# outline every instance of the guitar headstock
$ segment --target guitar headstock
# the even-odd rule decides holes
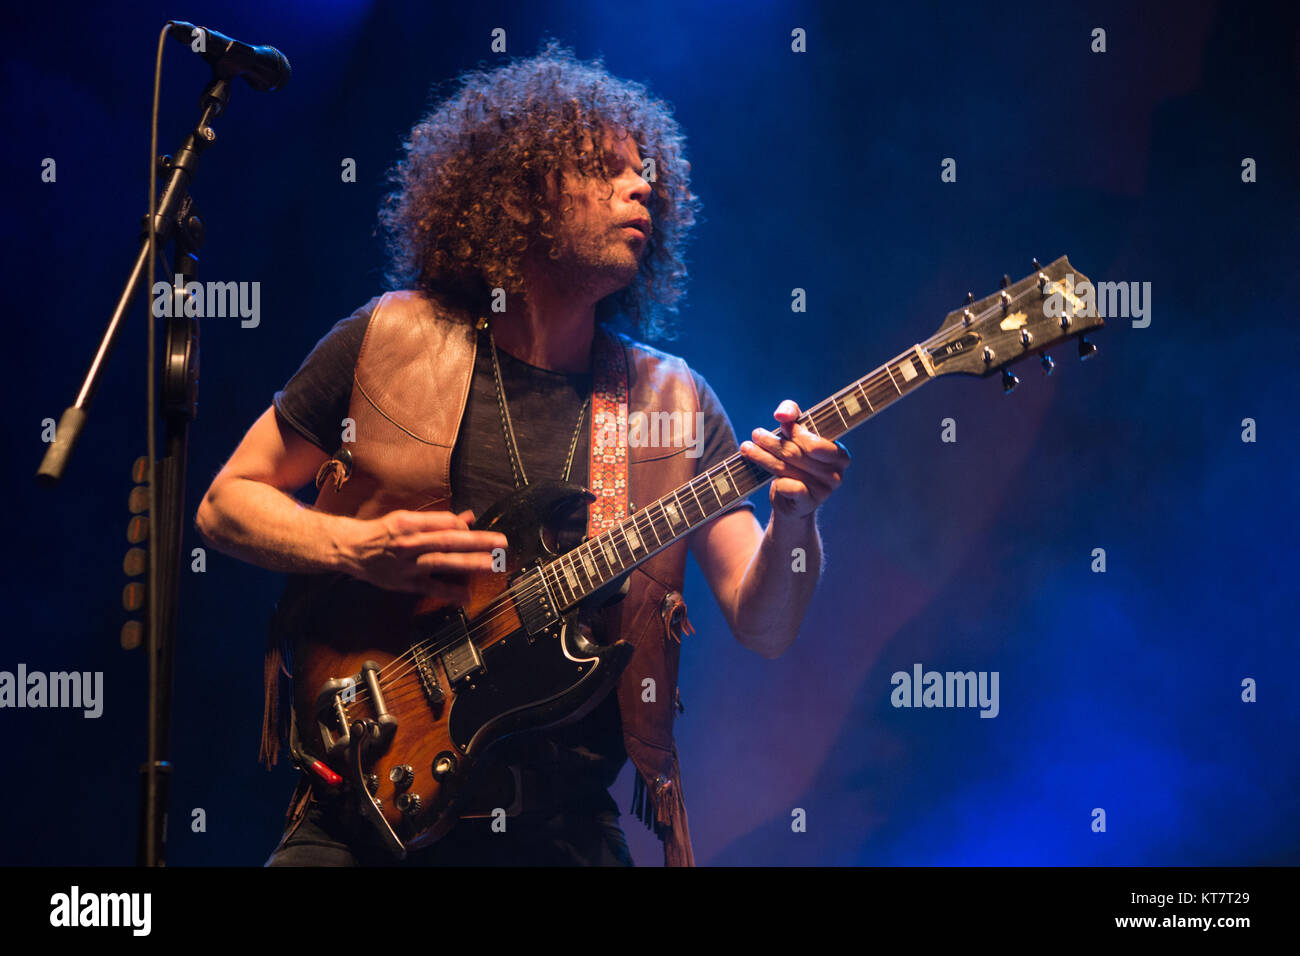
[[[1090,281],[1063,256],[1044,268],[1034,259],[1035,272],[1012,284],[1005,276],[1000,291],[979,300],[970,295],[965,306],[948,314],[936,334],[924,343],[936,375],[953,373],[988,376],[1002,370],[1004,388],[1009,392],[1019,381],[1007,367],[1032,355],[1040,355],[1044,370],[1050,374],[1054,365],[1045,350],[1068,339],[1077,337],[1079,358],[1088,358],[1097,351],[1084,335],[1105,325],[1097,310],[1095,292]]]

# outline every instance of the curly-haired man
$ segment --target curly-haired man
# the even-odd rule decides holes
[[[536,56],[464,75],[458,89],[413,127],[379,217],[388,237],[390,293],[375,298],[327,333],[252,428],[211,484],[198,510],[197,525],[210,545],[257,565],[291,574],[290,592],[311,595],[308,607],[338,595],[341,575],[370,599],[313,619],[385,614],[385,602],[409,596],[464,606],[469,575],[492,571],[506,535],[474,525],[495,502],[541,478],[601,486],[624,515],[735,455],[738,445],[730,421],[712,389],[680,359],[614,331],[620,324],[639,337],[669,337],[686,274],[683,251],[696,215],[682,135],[666,103],[551,43]],[[744,498],[728,501],[719,478],[716,514],[680,539],[659,551],[632,536],[626,550],[640,561],[617,599],[592,619],[599,644],[625,640],[636,648],[617,686],[568,723],[505,738],[484,762],[480,813],[466,811],[448,835],[405,856],[406,864],[632,864],[610,787],[629,758],[636,767],[634,809],[663,839],[668,864],[693,862],[672,727],[676,710],[677,651],[686,622],[680,590],[688,545],[739,643],[772,658],[791,645],[817,581],[821,552],[814,512],[841,480],[849,455],[802,425],[793,401],[776,408],[777,432],[757,428],[738,452],[773,475],[771,520],[764,530]],[[366,825],[322,797],[329,772],[303,773],[273,865],[350,865],[384,861]],[[628,438],[621,453],[600,443],[617,416],[619,394],[629,421],[663,414],[683,423],[667,446]],[[271,641],[263,756],[273,762],[279,748],[275,699],[284,648]],[[577,512],[560,524],[562,548],[581,539],[591,516]],[[320,491],[309,509],[290,496],[314,479]],[[794,548],[805,549],[809,573],[789,573]],[[295,725],[289,742],[300,767],[304,762]]]

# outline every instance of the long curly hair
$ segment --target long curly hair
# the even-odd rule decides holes
[[[559,255],[552,224],[565,211],[548,194],[548,180],[561,170],[575,170],[582,176],[609,180],[604,149],[584,150],[583,140],[599,145],[603,133],[634,137],[643,157],[653,157],[656,173],[648,208],[655,224],[634,281],[597,304],[596,321],[624,327],[644,339],[672,339],[676,333],[677,302],[684,295],[687,272],[684,251],[699,208],[699,198],[691,193],[685,139],[667,103],[653,96],[643,84],[612,77],[599,59],[584,63],[554,40],[546,40],[537,55],[463,73],[456,90],[436,105],[414,125],[403,145],[404,155],[387,174],[393,188],[381,203],[379,219],[387,254],[386,280],[391,288],[413,288],[446,298],[467,309],[482,309],[494,287],[512,294],[526,293],[522,268],[525,254],[536,246],[553,259]],[[523,223],[507,212],[506,200],[527,213]]]

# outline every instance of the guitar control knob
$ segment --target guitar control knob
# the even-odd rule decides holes
[[[1004,368],[1002,372],[1002,383],[1005,394],[1010,394],[1019,383],[1018,377],[1011,373],[1009,369]]]
[[[389,780],[394,784],[397,789],[404,789],[410,786],[414,778],[414,773],[413,768],[409,765],[399,765],[391,768],[389,772]]]
[[[432,771],[435,778],[440,781],[455,773],[458,765],[455,755],[449,752],[443,752],[436,757],[434,761]]]
[[[418,794],[407,792],[402,792],[396,799],[396,806],[403,814],[410,815],[418,813],[421,808],[421,799]]]
[[[379,786],[379,779],[377,774],[371,773],[365,774],[365,783],[368,790],[372,795],[377,793]]]

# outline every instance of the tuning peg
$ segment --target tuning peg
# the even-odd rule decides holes
[[[968,291],[966,298],[966,304],[968,305],[973,304],[974,300],[973,292]]]
[[[1041,265],[1038,259],[1036,257],[1031,260],[1034,271],[1041,271]]]
[[[1010,394],[1019,383],[1019,378],[1012,373],[1005,367],[1002,371],[1002,385],[1004,390],[1004,394]]]
[[[1044,353],[1040,357],[1040,363],[1046,375],[1051,375],[1054,369],[1054,362],[1048,354]]]
[[[1000,283],[1000,288],[1004,289],[1008,288],[1011,283],[1010,276],[1005,273]]]
[[[1078,354],[1081,361],[1086,360],[1094,356],[1097,352],[1097,347],[1088,341],[1085,336],[1080,336],[1078,343]]]

